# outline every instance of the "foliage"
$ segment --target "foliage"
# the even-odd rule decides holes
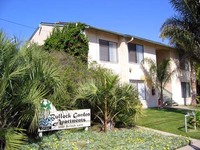
[[[24,143],[28,141],[27,140],[26,135],[25,135],[23,130],[18,128],[8,128],[10,129],[6,129],[4,134],[5,134],[4,140],[5,144],[5,149],[7,150],[11,150],[20,149],[18,148],[22,146],[20,145],[26,144]],[[0,132],[2,132],[1,130]]]
[[[196,78],[199,83],[200,83],[200,64],[197,64],[196,67]]]
[[[14,79],[19,77],[19,76],[24,74],[24,69],[27,68],[23,66],[19,67],[16,66],[17,62],[15,58],[17,54],[17,46],[16,44],[11,42],[7,37],[6,38],[4,34],[1,30],[0,35],[0,115],[0,148],[3,149],[6,147],[8,149],[16,148],[19,144],[19,143],[23,144],[26,139],[23,135],[24,134],[17,133],[12,127],[13,124],[17,125],[15,121],[16,121],[15,118],[18,114],[15,107],[16,107],[18,103],[16,101],[9,101],[8,99],[12,98],[10,94],[7,92],[13,91],[13,88],[9,87]],[[16,98],[14,97],[13,96],[13,100]],[[11,134],[11,130],[12,132],[12,137]]]
[[[167,19],[163,24],[161,28],[161,35],[159,35],[163,38],[168,38],[172,44],[176,45],[176,46],[184,51],[187,56],[192,58],[195,60],[200,61],[200,54],[199,56],[200,50],[200,10],[200,5],[199,0],[170,0],[172,6],[177,13],[177,15]]]
[[[62,77],[60,73],[58,68],[50,57],[48,53],[44,52],[35,45],[24,46],[19,50],[17,43],[13,43],[0,31],[0,115],[0,147],[4,147],[4,146],[8,149],[13,149],[20,145],[25,140],[23,130],[19,129],[22,128],[28,129],[27,131],[32,133],[37,131],[38,121],[38,114],[39,110],[40,102],[43,98],[56,99],[56,103],[62,95],[64,95]]]
[[[197,120],[195,120],[198,127],[200,127],[200,111],[195,111],[196,119]]]
[[[200,62],[200,31],[200,4],[199,0],[170,0],[172,6],[176,12],[177,13],[176,15],[172,17],[167,19],[163,24],[161,28],[161,35],[160,35],[164,40],[164,38],[168,38],[171,44],[175,45],[176,48],[180,49],[179,54],[180,52],[182,56],[183,54],[182,60],[190,60],[191,68],[191,78],[192,96],[192,100],[191,104],[196,105],[196,77],[195,68],[196,62]]]
[[[109,70],[99,67],[90,68],[90,70],[92,75],[90,79],[82,83],[77,90],[76,103],[77,101],[78,107],[87,108],[91,108],[92,114],[95,115],[93,118],[98,117],[96,118],[100,119],[102,124],[104,125],[104,130],[106,130],[105,127],[106,128],[105,124],[110,124],[109,128],[113,128],[115,122],[120,122],[127,125],[133,125],[136,118],[137,118],[141,115],[142,111],[142,106],[138,97],[138,95],[132,85],[123,84],[123,85],[119,83],[119,76],[115,75]]]
[[[88,70],[88,65],[83,62],[80,60],[64,52],[51,52],[50,55],[55,58],[55,59],[61,68],[63,73],[64,79],[65,89],[68,94],[68,97],[64,99],[68,99],[68,101],[62,102],[60,107],[63,109],[68,109],[72,107],[73,103],[70,103],[73,101],[76,94],[76,90],[80,85],[79,83],[83,80],[84,80],[90,76],[90,72]]]
[[[162,103],[163,105],[163,91],[166,85],[171,79],[172,75],[174,74],[175,70],[171,70],[171,64],[170,59],[164,59],[158,64],[153,60],[149,58],[145,58],[142,62],[141,64],[143,71],[144,71],[147,83],[150,83],[151,86],[159,88],[160,92],[161,105]]]
[[[85,36],[84,31],[86,25],[85,24],[77,23],[78,24],[72,23],[68,23],[63,26],[64,27],[57,26],[56,25],[54,29],[50,36],[46,39],[44,44],[43,46],[45,50],[52,51],[63,51],[73,56],[77,57],[84,62],[87,62],[88,49],[89,50],[87,37]]]
[[[30,144],[28,145],[23,147],[22,150],[30,149],[34,150],[38,149],[49,150],[57,150],[61,149],[65,150],[78,149],[84,150],[97,149],[104,149],[106,150],[115,149],[119,150],[130,149],[144,150],[145,149],[153,149],[157,150],[162,149],[176,149],[184,146],[188,144],[189,142],[188,138],[180,136],[165,136],[159,133],[148,130],[142,129],[136,129],[134,128],[129,130],[125,129],[123,130],[119,130],[115,129],[115,131],[105,133],[99,132],[90,131],[84,132],[79,131],[73,132],[68,130],[64,131],[59,131],[52,135],[44,137],[41,142],[37,143]]]

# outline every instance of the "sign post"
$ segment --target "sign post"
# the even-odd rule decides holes
[[[193,111],[190,113],[188,112],[185,116],[185,132],[189,131],[188,130],[187,122],[187,118],[192,116],[193,118],[194,116],[194,120],[196,120],[196,116],[194,112]],[[196,131],[196,123],[194,123],[194,128]]]

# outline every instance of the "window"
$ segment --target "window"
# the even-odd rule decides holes
[[[189,62],[187,60],[183,60],[181,61],[180,62],[180,69],[184,70],[189,71]]]
[[[181,57],[183,56],[179,55],[179,57],[180,69],[184,70],[189,71],[189,61]]]
[[[129,58],[129,62],[137,63],[141,63],[141,62],[144,58],[144,50],[142,45],[135,44],[131,43],[128,43],[128,48]]]
[[[181,82],[182,96],[182,98],[185,98],[190,97],[190,86],[189,82]]]
[[[103,40],[100,39],[99,41],[100,49],[100,60],[103,61],[117,62],[117,43]]]
[[[145,100],[146,98],[146,91],[144,81],[140,80],[130,80],[130,82],[135,88],[139,95],[140,99],[141,99]]]

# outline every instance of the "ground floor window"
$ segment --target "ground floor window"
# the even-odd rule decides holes
[[[190,86],[189,82],[181,82],[182,96],[182,98],[185,98],[190,97]]]
[[[143,80],[130,80],[130,83],[134,86],[138,93],[140,98],[141,99],[145,100],[146,98],[146,90],[145,85]]]

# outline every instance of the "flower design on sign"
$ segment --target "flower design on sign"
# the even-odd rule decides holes
[[[40,112],[39,123],[39,127],[42,128],[47,127],[51,127],[52,125],[52,118],[48,115],[50,115],[51,105],[52,105],[50,101],[46,99],[43,99],[40,104],[41,111]]]
[[[50,107],[51,103],[49,100],[45,99],[41,101],[41,109],[42,111],[49,110],[51,109],[51,105]]]

